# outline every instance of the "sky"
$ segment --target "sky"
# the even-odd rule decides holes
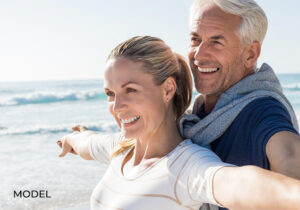
[[[15,0],[0,0],[0,81],[45,80],[97,79],[102,78],[106,58],[111,50],[118,44],[133,36],[140,35],[148,35],[160,37],[176,52],[186,56],[189,44],[189,8],[192,0],[154,0],[148,1],[134,0]],[[269,22],[269,28],[262,47],[262,52],[258,62],[259,65],[265,62],[271,65],[276,73],[300,73],[299,51],[300,45],[300,29],[299,25],[300,17],[300,0],[257,0],[258,4],[263,8],[267,15]]]

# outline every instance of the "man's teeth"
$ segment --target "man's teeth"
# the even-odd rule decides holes
[[[139,119],[141,117],[137,116],[135,117],[126,119],[122,119],[120,120],[122,124],[123,123],[130,123],[135,121]]]
[[[206,72],[204,73],[210,72],[208,73],[212,72],[215,72],[219,70],[219,68],[202,68],[198,67],[198,70],[201,72]]]

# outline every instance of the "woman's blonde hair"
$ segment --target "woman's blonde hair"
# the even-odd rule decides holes
[[[153,76],[154,81],[156,85],[161,85],[167,78],[172,77],[175,79],[177,88],[173,98],[172,97],[173,107],[173,111],[174,111],[177,122],[182,114],[183,114],[190,104],[192,97],[192,79],[190,70],[183,57],[178,54],[172,52],[170,48],[159,38],[148,36],[136,36],[120,44],[112,50],[107,60],[117,57],[124,57],[134,62],[141,62],[144,66],[143,71]],[[111,158],[124,151],[133,148],[135,145],[135,140],[130,139],[120,142],[120,148],[112,154]]]

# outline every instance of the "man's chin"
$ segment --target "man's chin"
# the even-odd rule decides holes
[[[203,81],[201,86],[197,86],[196,89],[198,92],[204,95],[213,95],[217,93],[218,91],[218,87],[217,89],[216,83],[204,84],[203,85]]]

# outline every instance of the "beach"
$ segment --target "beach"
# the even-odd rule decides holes
[[[61,209],[62,210],[88,210],[89,208],[89,204],[84,204],[86,205],[80,205],[72,207]]]
[[[70,154],[63,158],[59,158],[60,149],[56,143],[58,139],[71,132],[72,126],[79,124],[87,126],[91,130],[105,134],[118,132],[119,128],[107,111],[106,95],[103,91],[103,80],[74,80],[72,81],[46,81],[24,82],[6,82],[0,83],[0,156],[1,165],[0,170],[0,209],[11,210],[38,210],[43,209],[48,210],[52,209],[63,210],[84,210],[89,209],[89,199],[93,189],[104,174],[107,166],[95,161],[86,161],[77,156]],[[289,75],[278,75],[284,91],[294,108],[299,122],[300,116],[300,74]],[[47,192],[48,197],[25,197],[15,196],[14,192],[23,192],[25,191],[40,191]],[[198,93],[194,92],[194,96]]]

